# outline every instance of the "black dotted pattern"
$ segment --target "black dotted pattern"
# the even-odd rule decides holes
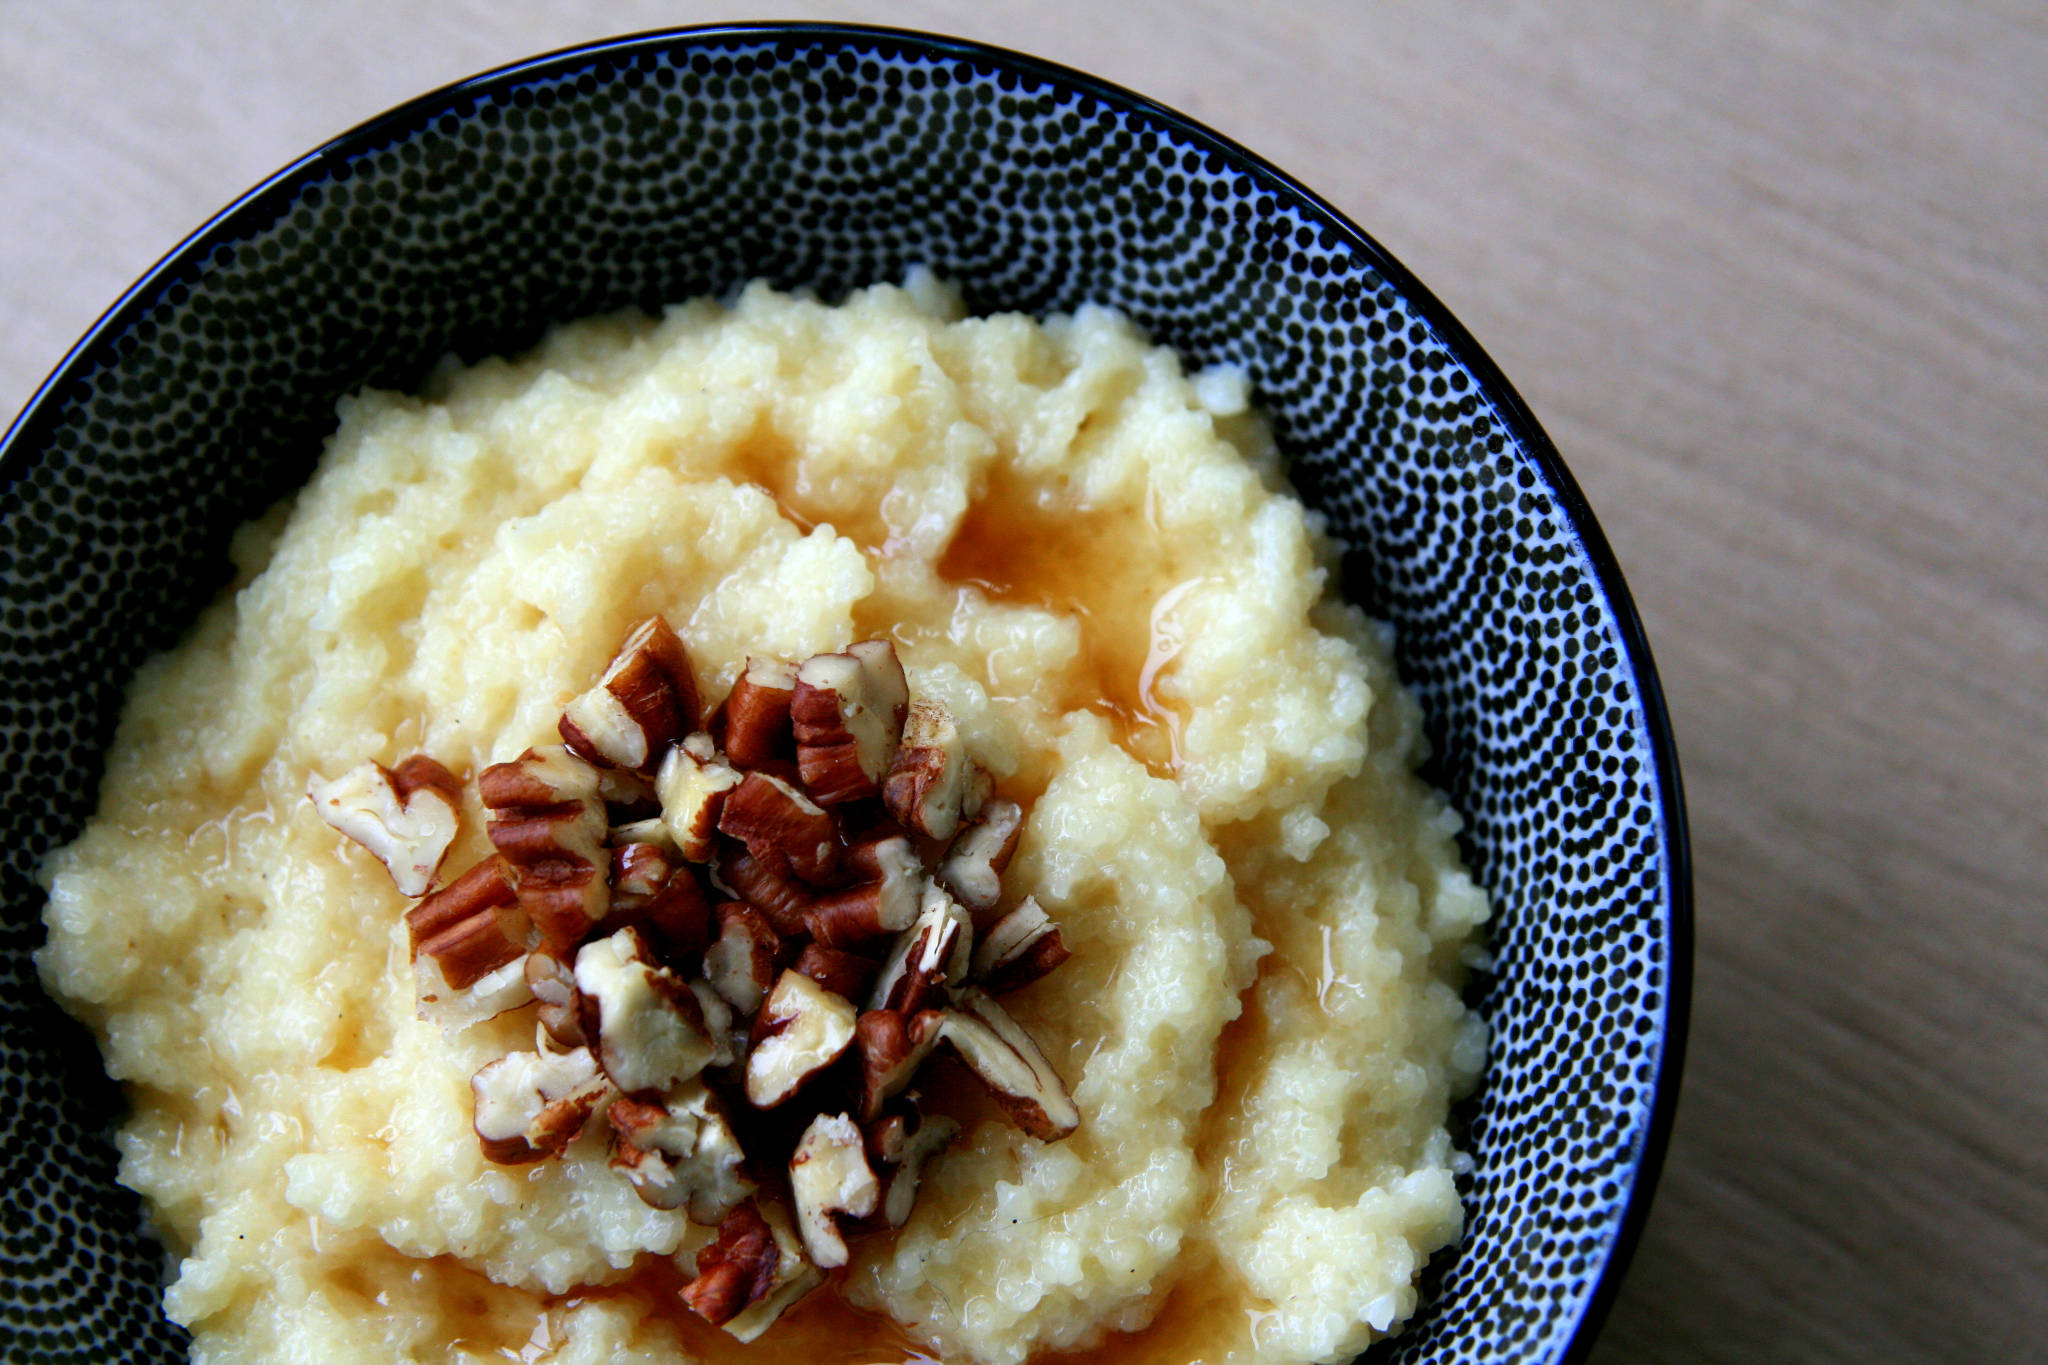
[[[160,1252],[141,1232],[137,1200],[115,1186],[107,1131],[119,1105],[84,1034],[41,999],[27,955],[40,938],[36,862],[84,822],[126,680],[144,655],[167,645],[222,583],[230,530],[304,479],[341,396],[367,383],[407,388],[450,348],[470,358],[523,348],[556,321],[727,290],[755,276],[832,294],[925,264],[962,283],[975,311],[1115,304],[1193,361],[1245,365],[1307,497],[1351,546],[1346,591],[1400,628],[1400,662],[1428,712],[1439,781],[1468,816],[1467,856],[1496,901],[1499,973],[1477,998],[1496,1031],[1488,1082],[1463,1117],[1478,1167],[1467,1183],[1468,1237],[1431,1263],[1422,1315],[1374,1361],[1497,1362],[1565,1359],[1616,1247],[1632,1240],[1637,1169],[1660,1155],[1682,1022],[1688,882],[1676,776],[1646,651],[1592,519],[1514,395],[1437,303],[1352,225],[1249,154],[1140,99],[1024,58],[878,31],[792,27],[653,35],[535,62],[440,92],[350,134],[253,193],[166,261],[87,339],[9,436],[0,464],[0,822],[0,1279],[0,1357],[12,1362],[180,1361],[185,1338],[159,1319]]]

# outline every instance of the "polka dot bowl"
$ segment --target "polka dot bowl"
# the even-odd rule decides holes
[[[754,276],[831,293],[928,264],[961,283],[975,311],[1115,304],[1193,362],[1243,365],[1274,423],[1299,489],[1347,545],[1344,591],[1398,628],[1400,665],[1423,701],[1437,758],[1429,774],[1468,816],[1464,850],[1496,902],[1495,971],[1474,988],[1495,1035],[1485,1085],[1457,1116],[1472,1157],[1464,1240],[1431,1261],[1419,1317],[1369,1361],[1553,1362],[1584,1356],[1645,1214],[1676,1096],[1690,955],[1688,854],[1676,761],[1647,646],[1619,572],[1585,503],[1531,414],[1471,338],[1409,273],[1327,204],[1251,153],[1149,100],[1033,59],[930,36],[834,26],[764,25],[644,35],[545,57],[436,92],[340,137],[248,194],[164,259],[103,318],[46,383],[0,446],[6,533],[0,537],[0,698],[4,1015],[0,1030],[0,1357],[12,1361],[182,1361],[186,1342],[157,1312],[163,1266],[105,1140],[121,1103],[89,1039],[41,996],[29,955],[40,938],[38,860],[86,819],[126,680],[143,657],[170,644],[224,581],[229,532],[305,478],[341,395],[365,385],[412,387],[438,356],[514,352],[557,321],[728,289]]]

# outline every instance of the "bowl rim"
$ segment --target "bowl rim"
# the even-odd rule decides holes
[[[174,279],[202,263],[223,240],[236,240],[272,219],[301,184],[329,165],[345,163],[460,100],[554,77],[611,54],[746,40],[881,41],[945,57],[986,62],[1076,90],[1113,109],[1158,124],[1188,143],[1219,155],[1259,182],[1312,208],[1395,289],[1494,403],[1500,418],[1544,475],[1608,602],[1637,687],[1659,790],[1660,817],[1665,835],[1666,985],[1662,1035],[1649,1116],[1614,1236],[1552,1364],[1577,1365],[1585,1359],[1608,1315],[1648,1218],[1675,1122],[1687,1041],[1694,946],[1692,859],[1679,759],[1665,695],[1637,606],[1595,514],[1554,444],[1504,373],[1442,301],[1389,251],[1334,204],[1259,154],[1188,115],[1109,80],[1030,54],[973,39],[884,25],[814,21],[746,21],[645,30],[574,44],[501,65],[430,90],[360,122],[271,174],[218,211],[158,259],[99,316],[43,380],[0,438],[0,495],[12,490],[36,429],[59,408],[58,395],[99,348],[126,330]]]

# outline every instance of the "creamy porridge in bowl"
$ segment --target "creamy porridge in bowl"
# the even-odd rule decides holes
[[[1653,666],[1619,571],[1560,457],[1505,379],[1438,300],[1361,229],[1253,153],[1140,96],[1032,58],[929,35],[796,23],[643,34],[539,58],[421,97],[289,166],[177,247],[99,322],[0,441],[0,881],[9,1026],[0,1030],[0,1132],[19,1173],[0,1194],[0,1357],[171,1365],[190,1359],[383,1359],[1278,1360],[1364,1352],[1371,1365],[1558,1365],[1585,1353],[1643,1221],[1676,1098],[1690,953],[1684,807]],[[954,754],[924,786],[971,834],[906,829],[886,790],[904,752]],[[902,689],[796,708],[886,653]],[[762,1051],[799,1063],[755,1103],[746,1068]]]
[[[1381,628],[1329,592],[1330,546],[1283,481],[1271,439],[1233,370],[1189,372],[1112,310],[970,318],[947,286],[924,274],[827,304],[755,285],[729,300],[566,325],[523,358],[443,367],[419,396],[357,395],[306,489],[237,537],[235,587],[135,683],[91,827],[50,861],[46,984],[95,1030],[135,1109],[119,1135],[123,1181],[142,1191],[178,1265],[165,1301],[203,1361],[476,1360],[913,1359],[1011,1364],[1094,1347],[1126,1360],[1342,1360],[1413,1312],[1420,1267],[1462,1227],[1449,1106],[1478,1079],[1486,1030],[1460,999],[1489,905],[1459,864],[1456,815],[1412,772],[1425,746]],[[651,1204],[618,1169],[631,1083],[594,1082],[594,1113],[544,1161],[491,1159],[481,1070],[507,1057],[551,1057],[528,996],[457,1018],[423,1003],[415,906],[374,851],[338,836],[306,791],[361,764],[429,755],[452,774],[453,845],[427,876],[442,890],[507,846],[478,778],[550,744],[637,621],[671,622],[702,700],[690,715],[739,749],[726,700],[753,662],[794,668],[867,640],[892,648],[916,705],[943,709],[983,784],[956,821],[1005,803],[1020,814],[998,901],[962,919],[969,939],[1026,896],[1047,913],[1068,957],[1041,978],[1009,983],[998,1011],[1033,1038],[1079,1117],[1050,1140],[1005,1116],[964,1049],[939,1048],[913,1079],[922,1105],[959,1134],[929,1158],[900,1228],[848,1216],[847,1263],[745,1347],[689,1309],[729,1207]],[[736,1079],[772,1043],[741,1025],[728,1058],[689,1069],[741,1111],[759,1097]],[[590,1002],[608,921],[571,936],[572,974]],[[723,994],[713,933],[663,959]],[[726,863],[688,874],[711,902],[749,905]],[[792,1197],[781,1157],[748,1168],[771,1215]],[[916,832],[937,868],[957,837],[952,821]],[[844,945],[879,962],[895,939],[879,933]],[[792,958],[817,918],[786,926]],[[822,790],[808,764],[786,786]],[[679,809],[664,780],[657,825]]]

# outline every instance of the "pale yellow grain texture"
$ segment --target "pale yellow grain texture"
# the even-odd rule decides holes
[[[560,1362],[676,1359],[674,1337],[626,1298],[546,1305],[575,1286],[617,1281],[640,1255],[694,1250],[706,1234],[638,1202],[589,1131],[562,1162],[508,1169],[483,1162],[469,1129],[468,1075],[532,1033],[522,1012],[450,1041],[413,1017],[400,899],[375,861],[322,826],[302,796],[307,776],[424,749],[466,776],[543,741],[634,619],[662,612],[689,642],[709,702],[721,697],[748,653],[803,657],[885,629],[902,645],[914,688],[954,707],[988,768],[1036,795],[1010,881],[1061,921],[1073,961],[1011,1002],[1072,1086],[1085,1122],[1057,1146],[984,1122],[936,1166],[902,1236],[858,1250],[846,1290],[955,1360],[1004,1365],[1144,1326],[1192,1265],[1263,1325],[1231,1358],[1297,1362],[1346,1354],[1413,1308],[1412,1271],[1461,1228],[1444,1112],[1475,1074],[1484,1040],[1458,1000],[1459,947],[1487,909],[1456,863],[1453,818],[1410,775],[1420,731],[1378,633],[1324,597],[1328,556],[1230,373],[1189,376],[1113,314],[962,320],[948,291],[922,277],[829,307],[755,288],[736,302],[564,327],[527,358],[442,370],[421,397],[356,396],[307,489],[238,539],[238,587],[136,682],[92,828],[52,860],[46,982],[91,1024],[135,1101],[121,1166],[182,1260],[167,1301],[206,1361],[525,1359]],[[939,572],[948,548],[993,489],[1029,495],[1042,519],[1089,518],[1090,603],[960,585]],[[1103,658],[1151,679],[1150,705],[1178,720],[1177,762],[1089,708]],[[473,799],[456,871],[484,849]],[[1227,1108],[1216,1108],[1220,1044],[1230,1030]]]

